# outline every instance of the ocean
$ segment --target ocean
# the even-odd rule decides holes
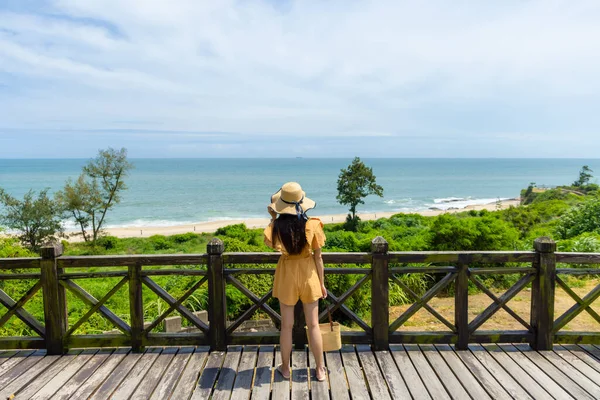
[[[341,168],[348,166],[352,159],[325,159],[291,158],[287,159],[130,159],[135,167],[125,180],[128,188],[123,194],[121,202],[107,216],[107,227],[166,226],[221,220],[267,217],[266,209],[271,195],[286,181],[298,181],[308,196],[317,202],[317,208],[308,213],[313,216],[346,213],[348,208],[336,203],[337,179]],[[600,160],[570,159],[362,159],[373,171],[379,184],[384,187],[384,197],[370,196],[358,208],[358,212],[405,212],[426,210],[434,207],[439,209],[460,208],[470,205],[492,203],[497,200],[518,197],[521,189],[533,181],[539,186],[553,186],[571,183],[577,179],[580,168],[585,164],[600,174]],[[0,159],[0,186],[13,196],[21,196],[30,189],[37,191],[48,187],[52,193],[61,189],[68,178],[76,179],[87,160],[81,159]]]

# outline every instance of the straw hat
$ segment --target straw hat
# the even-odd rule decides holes
[[[316,202],[306,197],[304,192],[299,184],[295,182],[289,182],[284,184],[278,192],[271,196],[271,203],[270,207],[278,214],[284,214],[301,215],[316,206]]]

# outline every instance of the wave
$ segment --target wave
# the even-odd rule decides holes
[[[453,200],[445,202],[437,202],[435,200],[440,200],[442,199],[435,199],[434,202],[433,204],[428,204],[429,209],[447,210],[452,209],[462,209],[470,206],[474,206],[492,204],[498,201],[498,200],[503,201],[510,200],[510,198],[494,198],[474,199],[468,198],[466,199],[452,198]]]
[[[449,203],[461,202],[470,200],[472,198],[470,197],[465,198],[455,197],[447,197],[449,198],[444,198],[434,199],[434,203],[436,204]]]
[[[124,222],[119,224],[107,224],[105,228],[125,228],[148,227],[166,227],[182,225],[191,225],[199,221],[187,221],[165,220],[139,219],[128,222]]]

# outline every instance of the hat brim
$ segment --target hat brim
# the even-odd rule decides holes
[[[278,214],[289,214],[296,215],[296,209],[294,204],[287,204],[280,198],[281,190],[271,196],[271,203],[270,207]],[[304,191],[303,194],[304,198],[301,204],[300,204],[304,212],[305,212],[316,207],[316,202],[311,199],[306,197]]]

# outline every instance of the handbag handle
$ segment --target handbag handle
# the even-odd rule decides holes
[[[332,333],[334,331],[332,318],[331,316],[330,309],[331,308],[327,307],[327,311],[329,319],[330,327]]]

